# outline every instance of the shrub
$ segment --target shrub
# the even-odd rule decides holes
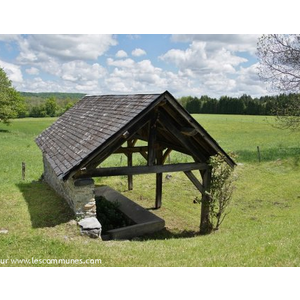
[[[226,211],[230,203],[230,202],[234,188],[233,183],[234,180],[233,175],[233,170],[225,161],[222,155],[218,154],[218,155],[211,157],[209,163],[212,168],[211,184],[209,193],[210,197],[210,220],[212,224],[214,230],[218,230],[225,218],[229,214]]]

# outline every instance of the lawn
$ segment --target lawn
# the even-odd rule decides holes
[[[97,179],[97,183],[108,184],[159,216],[166,220],[166,229],[159,233],[130,241],[112,241],[104,242],[80,236],[77,226],[73,221],[74,216],[63,200],[44,183],[38,181],[43,171],[42,156],[33,139],[56,119],[51,118],[14,120],[10,127],[0,124],[0,229],[9,231],[0,235],[0,261],[6,260],[1,266],[50,266],[48,259],[64,259],[60,266],[79,266],[75,263],[70,264],[68,260],[75,259],[84,261],[90,259],[89,264],[79,264],[88,266],[300,266],[300,182],[300,133],[292,133],[273,128],[272,117],[215,115],[194,115],[200,124],[211,134],[226,151],[232,151],[237,154],[236,187],[228,215],[218,232],[205,236],[198,236],[200,212],[200,206],[192,202],[200,194],[182,173],[172,173],[172,177],[163,181],[163,207],[158,210],[152,210],[155,194],[155,175],[134,176],[134,191],[126,191],[127,183],[126,177],[118,177]],[[120,154],[105,163],[119,165],[125,162]],[[172,152],[171,161],[188,160],[185,156]],[[21,168],[22,162],[26,162],[26,177],[23,182]],[[262,162],[257,162],[257,146],[260,146]],[[27,259],[31,261],[14,263],[14,259]],[[142,158],[136,157],[134,162],[142,164]],[[101,259],[101,264],[92,264],[95,259]],[[41,261],[34,264],[34,259]]]

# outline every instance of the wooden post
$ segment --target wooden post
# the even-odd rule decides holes
[[[157,209],[161,207],[162,199],[162,183],[163,173],[157,173],[156,176],[156,195],[155,208]],[[160,149],[156,151],[157,155],[157,165],[162,165],[163,163],[163,153],[161,149]]]
[[[155,162],[156,155],[156,151],[155,146],[157,132],[156,129],[157,123],[156,125],[158,115],[156,110],[152,116],[149,127],[148,149],[148,166],[153,166]]]
[[[25,180],[26,166],[25,162],[22,162],[22,180]]]
[[[209,195],[211,180],[211,170],[209,167],[209,169],[202,171],[201,172],[203,180],[204,193],[202,195],[201,208],[200,229],[200,234],[209,234],[212,230],[212,224],[210,220],[210,214],[209,216],[210,210],[210,195]]]
[[[261,161],[261,157],[260,150],[259,146],[257,146],[258,160],[260,163]]]
[[[128,190],[133,190],[133,175],[128,175]],[[132,159],[133,155],[132,152],[129,152],[127,155],[127,157],[128,167],[132,167]],[[132,140],[127,142],[128,147],[133,147],[136,141],[132,141]]]
[[[133,175],[128,175],[128,190],[133,190]],[[130,153],[127,155],[128,159],[128,167],[131,167],[132,165],[132,153]]]

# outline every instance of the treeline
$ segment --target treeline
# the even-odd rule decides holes
[[[240,97],[235,97],[223,96],[218,99],[204,95],[199,98],[197,97],[188,96],[179,98],[178,100],[188,112],[192,113],[215,114],[229,114],[252,115],[273,115],[280,110],[277,108],[282,108],[293,102],[300,101],[300,94],[283,94],[271,96],[263,96],[259,98],[253,98],[249,95],[244,94]],[[70,108],[86,94],[78,93],[30,93],[22,92],[20,93],[24,100],[24,104],[22,109],[19,113],[19,117],[55,117],[61,115]]]
[[[19,117],[56,117],[61,115],[70,108],[86,94],[78,93],[32,93],[22,92],[20,93],[24,100],[24,109],[19,113]]]
[[[290,102],[294,101],[299,98],[299,94],[282,94],[274,96],[263,96],[259,98],[253,98],[249,95],[245,94],[237,98],[235,97],[223,96],[218,99],[207,96],[195,97],[189,96],[178,99],[187,111],[191,113],[216,114],[229,114],[252,115],[272,115],[276,114],[278,106],[283,107]]]

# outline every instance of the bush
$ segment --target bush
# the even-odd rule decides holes
[[[212,173],[210,191],[210,220],[212,224],[214,230],[218,230],[225,218],[228,213],[226,211],[230,203],[230,202],[234,188],[233,183],[233,170],[225,161],[222,155],[217,155],[210,158],[210,162],[209,163],[212,168]]]

